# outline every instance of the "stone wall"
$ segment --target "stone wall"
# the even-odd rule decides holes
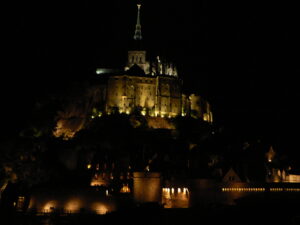
[[[160,173],[150,172],[134,172],[133,175],[133,192],[134,200],[139,203],[154,202],[161,202],[161,190],[162,192],[161,186],[162,188],[161,179],[161,175]]]

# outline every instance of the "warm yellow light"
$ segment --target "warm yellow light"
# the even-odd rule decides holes
[[[99,203],[95,203],[92,205],[92,209],[98,214],[102,215],[107,213],[108,211],[107,205],[106,207],[104,204]]]
[[[146,171],[150,171],[150,168],[148,164],[146,167]]]
[[[188,195],[189,193],[189,192],[188,188],[185,188],[185,194]]]
[[[120,193],[130,193],[130,187],[129,189],[128,184],[125,185],[124,184],[120,191]]]
[[[56,201],[50,201],[48,202],[44,205],[43,210],[45,212],[49,212],[56,207],[57,203]]]
[[[91,181],[90,186],[106,186],[107,184],[107,182],[101,177],[96,177],[98,178],[93,178]]]
[[[91,164],[87,164],[87,169],[91,169],[92,165]]]
[[[77,199],[73,199],[68,202],[67,203],[65,207],[66,210],[70,212],[74,212],[79,211],[80,207],[80,201]]]

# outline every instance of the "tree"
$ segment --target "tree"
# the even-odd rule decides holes
[[[0,186],[1,184],[0,193],[0,201],[3,193],[8,186],[9,183],[17,183],[21,184],[25,188],[30,187],[35,184],[39,183],[48,177],[45,174],[45,170],[42,158],[44,153],[46,150],[46,143],[39,138],[35,139],[29,138],[19,137],[17,138],[11,138],[5,141],[1,141],[0,146]]]

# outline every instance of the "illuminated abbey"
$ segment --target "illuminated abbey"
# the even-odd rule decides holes
[[[72,139],[77,131],[84,130],[74,142],[63,142],[57,157],[62,162],[58,172],[65,168],[67,172],[63,173],[66,187],[38,189],[30,196],[29,210],[46,213],[61,212],[69,213],[92,212],[100,215],[122,209],[132,204],[157,203],[164,208],[197,208],[215,206],[237,205],[251,197],[255,199],[276,199],[280,196],[300,196],[300,175],[290,166],[286,168],[279,165],[280,159],[272,146],[267,153],[261,141],[246,142],[238,148],[239,144],[229,145],[230,141],[224,141],[220,130],[216,136],[212,125],[213,119],[209,103],[201,97],[195,94],[187,95],[182,92],[183,83],[174,64],[158,56],[151,60],[147,58],[147,53],[142,47],[142,36],[140,20],[141,5],[138,4],[137,20],[134,38],[135,47],[129,50],[127,63],[122,71],[113,69],[100,68],[96,70],[97,78],[92,80],[92,86],[88,86],[88,93],[81,94],[84,96],[79,108],[74,103],[64,112],[59,112],[56,129],[53,134],[66,140]],[[174,117],[193,117],[180,119],[177,128],[172,122]],[[24,197],[20,196],[15,204],[17,208],[25,202]],[[137,120],[146,121],[147,126],[135,126]],[[78,181],[79,186],[73,187],[69,184],[69,180]],[[94,126],[84,126],[86,121],[94,121]],[[53,144],[53,149],[60,145]],[[74,180],[75,172],[79,174]],[[115,114],[116,116],[101,116]],[[65,174],[71,174],[69,179]],[[124,204],[126,199],[128,205]]]
[[[96,73],[105,80],[100,87],[101,96],[100,98],[104,106],[100,112],[108,114],[115,112],[131,114],[134,110],[138,109],[142,115],[157,116],[163,117],[190,116],[197,118],[201,118],[205,121],[212,122],[213,120],[211,109],[209,103],[196,94],[189,95],[185,95],[182,91],[183,82],[178,76],[177,68],[174,64],[162,59],[158,56],[153,60],[147,60],[147,53],[142,47],[142,36],[140,18],[141,5],[138,4],[137,22],[134,37],[134,48],[128,51],[128,58],[127,63],[123,71],[117,71],[98,68]]]

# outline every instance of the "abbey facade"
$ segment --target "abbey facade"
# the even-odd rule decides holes
[[[185,95],[182,91],[183,82],[178,76],[177,69],[174,64],[162,59],[158,56],[154,59],[147,61],[146,52],[140,46],[128,51],[128,58],[127,63],[123,71],[116,72],[98,68],[97,73],[100,78],[102,77],[104,81],[101,86],[102,99],[104,106],[101,113],[110,114],[117,110],[120,113],[125,113],[130,114],[136,110],[140,111],[142,115],[166,117],[187,116],[191,116],[202,119],[208,122],[213,122],[210,104],[199,96],[194,94],[190,95]],[[140,5],[138,5],[138,13],[134,41],[138,44],[135,46],[139,46],[142,41],[140,19]]]

